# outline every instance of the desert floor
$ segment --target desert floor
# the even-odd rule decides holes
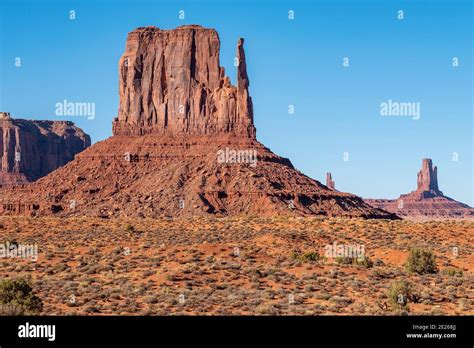
[[[282,217],[268,218],[252,217],[175,219],[148,219],[47,218],[0,217],[0,243],[15,241],[20,244],[38,244],[38,259],[0,258],[0,278],[28,278],[36,294],[45,303],[42,314],[55,315],[335,315],[372,315],[409,314],[474,315],[473,277],[474,265],[474,221],[434,221],[430,222]],[[410,247],[428,248],[435,252],[439,273],[420,275],[408,273],[404,266]],[[340,263],[340,259],[325,256],[325,245],[363,245],[365,254],[373,262],[373,266]],[[407,310],[390,303],[388,296],[390,284],[398,280],[404,280],[411,284],[417,300],[409,301]],[[450,275],[447,269],[463,270]]]

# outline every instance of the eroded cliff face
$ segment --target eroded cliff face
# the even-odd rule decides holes
[[[0,179],[0,184],[14,184],[29,181],[33,181],[48,174],[73,159],[75,155],[90,146],[90,137],[72,123],[68,121],[44,121],[13,119],[8,112],[0,112],[0,154],[1,158]]]
[[[161,30],[155,27],[139,28],[128,34],[126,50],[119,63],[119,88],[120,102],[118,116],[113,123],[113,135],[140,135],[156,133],[163,134],[228,134],[240,137],[255,138],[252,102],[248,92],[249,81],[246,69],[246,62],[242,38],[237,45],[236,59],[238,74],[237,87],[232,85],[219,61],[220,40],[215,30],[194,25],[180,27],[174,30]]]

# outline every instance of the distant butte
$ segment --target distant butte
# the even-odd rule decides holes
[[[439,190],[438,183],[438,171],[436,166],[433,167],[432,159],[426,158],[422,162],[422,167],[417,176],[417,189],[407,194],[402,194],[397,200],[381,199],[365,199],[365,201],[375,207],[392,212],[402,217],[409,217],[418,218],[422,217],[437,218],[474,218],[474,209],[465,204],[446,196]]]
[[[91,145],[90,137],[69,121],[51,121],[29,120],[12,118],[9,112],[0,112],[0,159],[1,163],[0,174],[0,186],[28,183],[44,176],[74,159],[75,155]]]
[[[397,215],[374,208],[353,194],[334,191],[296,170],[288,159],[278,156],[256,140],[252,102],[249,92],[249,80],[243,38],[237,42],[237,85],[233,86],[219,62],[220,41],[216,30],[193,25],[180,27],[174,30],[161,30],[155,27],[139,28],[128,34],[125,51],[119,62],[119,104],[118,115],[113,121],[113,136],[92,146],[78,155],[73,161],[35,182],[20,189],[1,189],[0,213],[8,214],[101,216],[105,218],[123,216],[145,217],[214,215],[223,216],[243,214],[264,215],[309,215],[396,219]]]

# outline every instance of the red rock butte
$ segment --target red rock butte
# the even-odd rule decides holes
[[[402,194],[397,200],[383,199],[366,199],[365,201],[374,206],[397,214],[397,216],[419,218],[423,217],[434,218],[474,218],[474,209],[465,204],[446,196],[439,190],[438,183],[438,171],[436,166],[433,167],[432,159],[426,158],[422,160],[422,167],[417,176],[417,189],[407,194]]]
[[[128,34],[125,52],[119,63],[119,114],[113,121],[113,136],[90,147],[81,153],[71,162],[33,183],[12,189],[1,189],[0,213],[10,214],[99,216],[103,217],[126,216],[144,217],[214,215],[220,216],[246,214],[273,215],[279,214],[379,218],[399,218],[394,214],[374,208],[353,194],[334,191],[296,170],[288,159],[277,156],[256,139],[243,38],[237,42],[237,87],[231,84],[219,62],[220,40],[215,30],[193,25],[170,30],[161,30],[155,27],[139,28]]]
[[[229,79],[219,61],[220,41],[216,30],[193,25],[180,27],[174,30],[161,30],[155,27],[138,28],[128,35],[125,52],[119,63],[119,90],[120,100],[118,116],[113,123],[113,135],[140,135],[153,133],[166,134],[229,134],[241,137],[255,138],[252,102],[248,92],[249,83],[246,66],[246,60],[243,46],[244,40],[240,39],[237,46],[236,58],[238,63],[237,76],[237,87],[231,85]]]
[[[4,186],[20,184],[35,180],[47,174],[73,160],[75,155],[91,145],[90,137],[69,121],[46,121],[17,119],[12,118],[8,112],[0,112],[0,157],[1,161],[0,176],[0,185]]]

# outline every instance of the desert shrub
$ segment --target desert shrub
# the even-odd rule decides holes
[[[258,305],[255,309],[255,313],[261,315],[274,315],[277,313],[276,309],[273,305],[269,305],[261,304],[262,305]]]
[[[405,268],[410,272],[419,274],[436,273],[438,271],[436,263],[435,256],[431,250],[416,248],[410,250],[405,266]]]
[[[0,304],[0,316],[19,316],[24,315],[24,314],[23,310],[19,307],[15,305],[9,304]]]
[[[157,296],[153,295],[149,296],[145,296],[143,299],[144,302],[148,304],[154,304],[159,302],[159,298]]]
[[[354,261],[355,264],[366,268],[371,268],[373,265],[373,261],[368,257],[366,256],[364,256],[360,258],[355,258]]]
[[[312,251],[314,252],[304,252],[306,253],[293,252],[291,256],[292,259],[297,260],[303,262],[313,261],[317,261],[321,259],[321,257],[319,254],[319,253]]]
[[[43,307],[41,299],[34,295],[31,287],[25,279],[5,279],[0,282],[0,304],[3,310],[8,310],[12,313],[27,315],[37,314],[42,311]]]
[[[388,291],[388,298],[390,303],[396,308],[403,310],[408,310],[408,303],[412,296],[412,289],[410,283],[403,280],[399,280],[401,281],[396,281],[391,283]]]
[[[453,276],[462,276],[463,274],[463,270],[458,268],[453,267],[450,267],[443,269],[442,273],[446,275]]]
[[[339,264],[346,265],[352,264],[360,266],[367,268],[371,268],[373,266],[373,262],[366,256],[365,256],[357,258],[353,257],[337,257],[335,258],[335,262]]]
[[[156,270],[145,270],[143,273],[143,277],[148,277],[155,274],[156,272]]]
[[[351,257],[336,257],[335,260],[336,263],[345,265],[352,264],[353,262],[353,258]]]
[[[339,296],[335,296],[331,298],[330,301],[338,304],[343,306],[347,306],[353,303],[354,301],[354,300],[348,297]]]

